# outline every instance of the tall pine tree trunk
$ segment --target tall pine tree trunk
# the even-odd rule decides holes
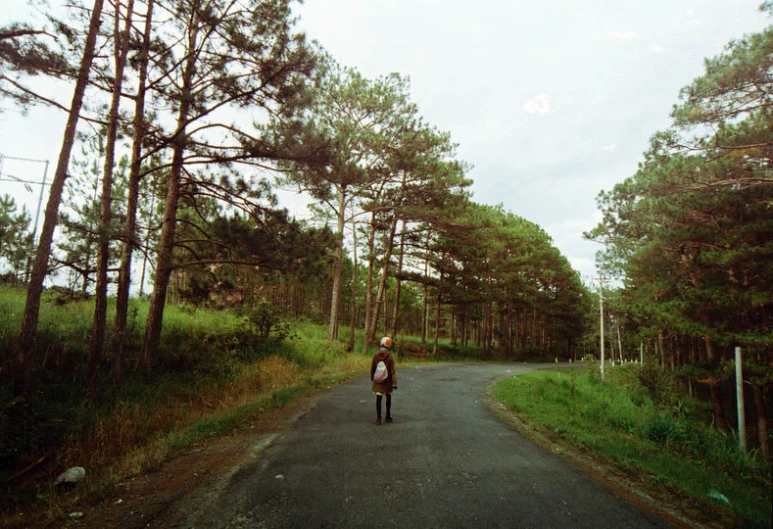
[[[710,388],[710,398],[712,406],[712,413],[715,425],[719,430],[727,430],[727,424],[724,415],[721,395],[720,384],[718,380],[712,379],[709,384]]]
[[[424,265],[424,272],[423,277],[424,281],[423,290],[422,315],[421,345],[425,345],[428,333],[428,313],[429,309],[428,294],[429,260],[430,252],[429,248],[430,234],[428,230],[427,234],[426,245],[427,246]]]
[[[396,274],[396,281],[393,312],[391,335],[396,342],[399,328],[398,320],[399,318],[399,310],[401,291],[401,284],[400,275],[402,272],[404,261],[405,233],[406,227],[406,221],[402,219],[401,230],[401,234],[399,250],[398,268]]]
[[[706,359],[708,363],[713,364],[716,360],[714,352],[713,343],[711,338],[708,334],[704,335],[706,355]]]
[[[107,288],[112,216],[112,192],[114,167],[121,94],[125,67],[128,51],[134,0],[128,0],[123,35],[121,35],[120,22],[121,4],[120,0],[115,0],[114,44],[115,52],[115,71],[112,96],[107,127],[106,150],[102,183],[102,194],[100,204],[100,226],[98,232],[98,250],[95,304],[92,338],[87,364],[87,385],[93,387],[103,351],[107,309]]]
[[[374,341],[381,307],[385,302],[386,284],[391,258],[398,219],[394,216],[391,223],[389,233],[385,241],[385,253],[381,271],[379,285],[375,304],[368,329],[369,340]]]
[[[664,343],[664,338],[662,333],[658,333],[658,346],[660,351],[661,365],[661,371],[665,373],[667,365],[666,359]]]
[[[767,411],[762,392],[762,386],[757,384],[751,383],[751,387],[757,415],[758,435],[760,446],[760,450],[766,460],[770,461],[771,457],[770,448],[768,442],[768,432]]]
[[[352,221],[353,243],[353,256],[352,279],[352,286],[350,302],[350,329],[348,349],[350,351],[354,351],[355,341],[356,313],[356,295],[357,273],[357,244],[356,223]]]
[[[177,208],[179,199],[186,143],[186,128],[192,101],[192,86],[196,63],[195,45],[198,21],[194,19],[189,30],[188,45],[188,54],[183,79],[183,84],[175,136],[172,141],[173,149],[172,163],[168,179],[168,189],[157,256],[156,275],[147,318],[144,338],[140,356],[140,367],[142,372],[149,373],[155,363],[161,334],[166,297],[172,270]]]
[[[363,353],[367,353],[369,342],[369,324],[371,316],[372,291],[373,271],[374,258],[375,234],[376,221],[375,218],[376,214],[372,211],[370,231],[367,244],[368,254],[368,262],[366,280],[365,307],[365,319],[363,329]]]
[[[339,203],[337,213],[337,234],[338,240],[335,252],[335,258],[333,278],[333,284],[331,300],[331,308],[328,339],[330,342],[338,338],[339,313],[343,253],[346,199],[345,190],[342,190],[339,199]]]
[[[435,356],[438,351],[439,334],[440,326],[440,317],[441,309],[442,293],[444,277],[443,271],[441,270],[439,283],[438,288],[435,321],[434,337],[432,355]]]
[[[128,307],[131,279],[131,264],[134,245],[138,240],[136,236],[136,222],[138,202],[141,165],[142,143],[147,131],[147,124],[145,118],[145,107],[146,85],[152,26],[152,15],[154,0],[148,0],[141,52],[141,58],[135,103],[133,123],[133,133],[124,232],[125,239],[122,248],[116,299],[116,310],[113,334],[113,347],[111,357],[111,376],[114,381],[119,381],[122,377],[125,352],[125,336],[128,314]]]
[[[50,189],[38,246],[30,277],[16,357],[15,374],[16,394],[24,393],[29,389],[31,362],[33,352],[44,280],[47,273],[49,259],[65,182],[68,175],[68,168],[80,113],[94,56],[95,45],[99,31],[104,0],[95,0],[93,7],[87,36],[67,120],[55,173]]]

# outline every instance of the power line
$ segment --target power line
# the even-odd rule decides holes
[[[41,181],[26,180],[22,178],[6,173],[0,173],[0,181],[4,181],[17,183],[37,185],[45,185],[45,182]]]
[[[0,152],[0,158],[3,158],[7,160],[14,160],[18,161],[35,162],[44,163],[48,164],[49,160],[33,159],[26,158],[20,157],[15,157],[4,155]]]
[[[0,180],[21,183],[27,186],[31,184],[41,186],[32,234],[35,236],[37,232],[43,197],[47,184],[47,174],[49,167],[49,161],[45,160],[8,156],[0,153]],[[44,163],[42,182],[27,180],[2,172],[3,167],[6,160],[20,161],[30,163]],[[31,255],[28,259],[28,272],[31,262]],[[1,178],[5,175],[6,179]]]

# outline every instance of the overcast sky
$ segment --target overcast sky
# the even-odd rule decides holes
[[[472,164],[473,198],[478,203],[497,204],[541,226],[586,281],[595,275],[594,255],[599,245],[582,240],[581,233],[594,227],[600,217],[594,200],[597,194],[634,173],[651,136],[669,125],[669,114],[681,88],[703,73],[703,59],[719,54],[729,40],[761,30],[772,21],[756,9],[762,0],[655,0],[628,2],[613,0],[529,0],[308,0],[296,9],[300,17],[299,28],[325,47],[342,65],[354,67],[370,78],[396,71],[411,78],[411,96],[427,122],[450,133],[459,146],[458,157]],[[51,160],[52,175],[65,120],[59,112],[35,110],[23,117],[8,105],[0,117],[0,151],[4,156]],[[40,178],[42,164],[5,160],[3,173]],[[0,25],[15,19],[23,0],[3,0]],[[8,182],[0,182],[0,194],[12,189]],[[26,192],[34,206],[38,195]]]

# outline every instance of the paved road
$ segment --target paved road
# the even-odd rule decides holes
[[[490,527],[517,528],[669,528],[665,522],[619,499],[606,486],[584,474],[558,456],[538,447],[497,417],[486,402],[485,389],[497,377],[556,366],[522,365],[482,365],[456,364],[398,369],[399,387],[393,398],[394,423],[375,426],[375,399],[370,392],[370,380],[361,376],[319,396],[313,409],[272,442],[254,460],[234,472],[216,496],[188,517],[185,527],[218,528],[310,528],[333,527],[467,528]]]

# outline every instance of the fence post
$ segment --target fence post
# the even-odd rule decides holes
[[[643,366],[643,340],[641,340],[640,343],[639,360],[640,358],[640,366]]]
[[[743,388],[742,357],[740,346],[735,348],[736,383],[738,429],[740,449],[745,453],[747,452],[747,447],[745,421],[745,414]]]

